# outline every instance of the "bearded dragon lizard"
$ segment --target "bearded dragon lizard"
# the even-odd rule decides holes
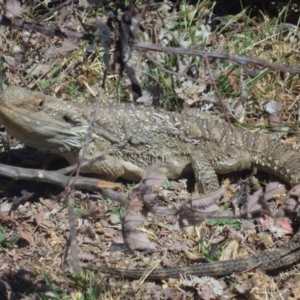
[[[139,107],[129,104],[101,104],[93,128],[89,130],[91,120],[95,109],[93,105],[82,105],[45,95],[40,92],[32,91],[16,86],[11,86],[0,96],[0,120],[11,134],[25,144],[41,151],[58,154],[72,164],[76,163],[81,157],[86,161],[104,154],[107,159],[94,162],[80,171],[99,174],[107,179],[114,180],[121,177],[131,181],[138,181],[142,178],[147,167],[159,159],[162,161],[160,169],[169,179],[178,179],[188,173],[194,172],[199,192],[206,193],[218,189],[219,185],[217,174],[221,174],[253,168],[254,165],[259,169],[276,175],[292,186],[300,182],[300,153],[291,147],[271,138],[269,134],[254,133],[238,128],[231,129],[225,121],[211,114],[188,109],[183,114],[147,107]],[[193,266],[154,270],[148,277],[153,279],[177,276],[181,273],[192,274],[218,275],[241,271],[258,264],[261,269],[274,269],[291,264],[300,258],[300,243],[291,242],[284,247],[268,253],[246,259]],[[130,277],[140,277],[146,270],[126,270],[104,267],[100,267],[100,271]],[[86,134],[90,134],[90,143],[85,148]]]

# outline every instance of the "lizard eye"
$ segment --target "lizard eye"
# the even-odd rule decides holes
[[[64,115],[63,118],[65,122],[73,126],[80,126],[81,124],[82,123],[78,120],[70,118],[68,115]]]

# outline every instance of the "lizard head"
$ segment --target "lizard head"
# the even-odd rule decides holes
[[[88,120],[81,114],[82,110],[72,103],[72,105],[59,99],[51,97],[39,92],[32,91],[16,86],[10,86],[0,97],[0,119],[8,131],[14,136],[26,145],[33,147],[39,150],[58,154],[65,151],[69,151],[73,149],[79,149],[83,146],[88,127]]]

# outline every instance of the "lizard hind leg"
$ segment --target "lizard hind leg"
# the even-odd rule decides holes
[[[197,185],[197,188],[198,192],[203,193],[208,193],[216,190],[219,189],[219,183],[217,175],[214,170],[212,165],[208,159],[206,158],[207,154],[201,151],[197,151],[191,155],[192,168],[193,168]]]

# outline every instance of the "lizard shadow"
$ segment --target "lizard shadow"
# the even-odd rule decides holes
[[[4,176],[0,176],[0,188],[2,191],[2,196],[7,197],[12,197],[19,194],[24,190],[33,193],[37,196],[43,196],[56,195],[62,192],[63,188],[57,186],[51,183],[39,182],[32,180],[15,180]],[[24,147],[26,148],[12,149],[8,152],[3,152],[0,156],[0,163],[24,168],[39,169],[45,169],[44,165],[48,160],[49,154],[41,152],[35,149],[28,147]],[[54,160],[49,160],[49,163],[47,163],[47,170],[58,170],[67,166],[68,166],[68,162],[61,158],[57,158]]]
[[[67,161],[57,156],[53,157],[46,153],[44,153],[30,147],[23,147],[25,148],[12,149],[8,152],[3,152],[0,156],[0,163],[21,167],[37,169],[57,170],[69,166]],[[56,195],[62,192],[64,189],[53,184],[35,181],[21,180],[17,180],[17,184],[11,185],[9,189],[3,189],[3,196],[11,197],[24,190],[35,193],[41,196],[52,194]],[[250,170],[242,170],[244,171],[232,172],[228,174],[218,174],[219,183],[221,184],[223,180],[228,178],[231,183],[238,183],[242,181],[246,181],[251,175],[254,172]],[[260,170],[255,176],[260,182],[279,181],[277,182],[284,183],[284,182],[276,176]],[[187,190],[191,192],[195,191],[195,178],[193,173],[185,174],[184,178],[187,179]],[[12,180],[12,179],[2,176],[0,178],[0,187],[6,187]],[[82,176],[86,176],[100,178],[100,176],[96,174],[85,174]],[[126,185],[129,182],[121,178],[117,180]]]
[[[24,296],[30,297],[30,299],[40,299],[38,295],[40,293],[45,293],[51,291],[50,286],[49,288],[43,279],[37,280],[36,274],[23,268],[22,268],[17,271],[11,271],[1,272],[0,281],[0,298],[4,300],[15,299],[13,300],[24,299]]]

